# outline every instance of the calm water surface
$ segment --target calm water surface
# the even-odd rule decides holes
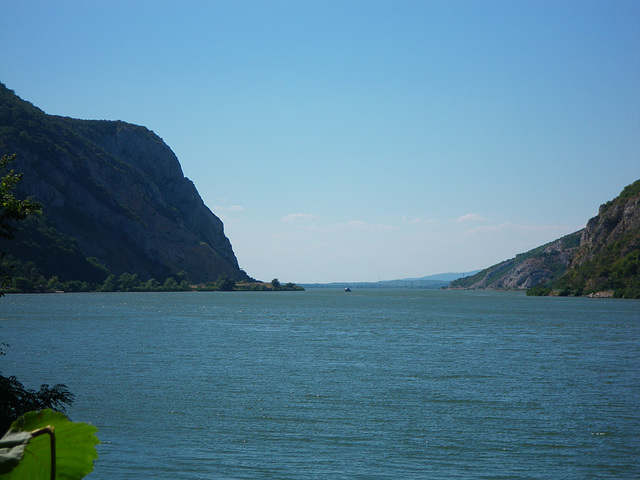
[[[90,479],[545,479],[640,478],[640,301],[557,298],[535,298],[513,293],[411,290],[309,290],[305,292],[13,295],[0,299],[0,341],[11,344],[0,363],[2,374],[15,376],[32,389],[43,383],[65,383],[77,397],[68,413],[73,420],[91,422],[99,428],[99,458]]]

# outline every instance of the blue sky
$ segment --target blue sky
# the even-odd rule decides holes
[[[257,279],[302,282],[373,281],[483,268],[582,228],[602,203],[616,196],[623,187],[640,177],[640,1],[276,1],[53,1],[5,0],[0,3],[0,82],[48,113],[86,119],[122,120],[145,126],[157,133],[175,152],[186,176],[193,180],[206,204],[222,219],[241,267]]]

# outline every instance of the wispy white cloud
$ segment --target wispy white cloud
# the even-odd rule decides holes
[[[373,225],[367,223],[359,220],[353,220],[348,222],[337,224],[348,228],[361,229],[369,229],[373,228]]]
[[[232,214],[236,212],[243,211],[246,209],[239,205],[233,205],[229,206],[221,205],[214,205],[211,209],[214,213],[217,216],[224,222],[230,221],[233,216]]]
[[[435,224],[439,222],[435,219],[423,219],[419,217],[413,219],[409,219],[409,218],[405,216],[401,219],[405,222],[411,224]]]
[[[245,208],[239,205],[223,206],[219,205],[215,205],[211,208],[215,211],[222,211],[220,212],[227,211],[241,211],[245,210]]]
[[[381,224],[371,224],[363,221],[357,220],[354,220],[346,222],[338,223],[333,226],[337,229],[360,230],[392,230],[395,228],[389,225]]]
[[[292,222],[309,221],[317,219],[317,215],[313,214],[305,213],[296,213],[294,214],[290,214],[283,217],[281,219],[282,222]]]
[[[460,223],[469,222],[485,222],[490,221],[478,214],[473,213],[469,213],[467,214],[462,216],[456,219],[452,220],[453,221]]]
[[[366,232],[381,231],[392,231],[397,230],[397,228],[386,224],[373,224],[358,220],[351,220],[351,221],[328,224],[321,224],[318,222],[299,222],[298,231],[302,229],[309,232],[314,232],[318,235],[348,234],[358,234]],[[285,220],[286,217],[283,217],[283,221],[293,222],[297,220]]]

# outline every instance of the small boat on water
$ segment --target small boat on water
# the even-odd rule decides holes
[[[343,290],[346,292],[351,292],[351,289],[348,287],[347,287]]]

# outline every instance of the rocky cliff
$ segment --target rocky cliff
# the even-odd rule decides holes
[[[44,205],[43,212],[49,223],[62,234],[72,238],[87,257],[94,257],[114,273],[136,273],[144,279],[153,278],[161,280],[180,271],[186,271],[191,282],[214,281],[221,272],[237,280],[246,278],[246,274],[240,269],[230,243],[224,233],[222,222],[204,204],[193,183],[184,176],[178,160],[169,147],[155,134],[146,128],[119,121],[90,121],[47,115],[0,84],[0,153],[19,155],[13,167],[25,175],[19,187],[21,195],[31,195]]]
[[[584,229],[483,270],[474,276],[452,282],[452,288],[503,289],[527,289],[537,286],[545,286],[545,291],[554,290],[565,295],[595,294],[608,289],[615,297],[640,298],[640,179],[625,188],[619,196],[600,207],[598,215],[589,220]]]
[[[581,291],[591,293],[607,290],[615,292],[616,297],[640,298],[640,179],[624,189],[617,198],[600,206],[598,215],[589,220],[582,234],[580,247],[573,256],[569,270],[554,286],[571,291]]]
[[[581,245],[572,262],[572,267],[577,268],[587,263],[596,260],[605,252],[613,250],[617,244],[619,248],[619,256],[623,257],[636,250],[640,247],[640,179],[624,189],[620,196],[609,202],[600,206],[598,215],[590,219],[582,234]]]
[[[546,284],[555,280],[566,271],[570,264],[573,255],[580,241],[582,231],[579,231],[507,260],[483,270],[472,276],[457,280],[451,283],[451,287],[456,288],[487,289],[501,289],[520,290],[527,289],[540,284]]]

